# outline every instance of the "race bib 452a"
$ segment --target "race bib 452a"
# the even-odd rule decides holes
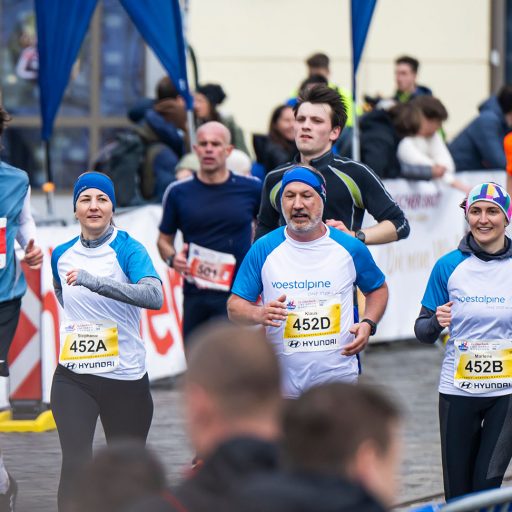
[[[113,371],[119,364],[119,348],[117,323],[106,321],[68,321],[62,323],[60,331],[60,350],[59,363],[76,373],[103,373]]]

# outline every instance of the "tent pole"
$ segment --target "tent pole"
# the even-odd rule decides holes
[[[353,110],[352,108],[353,113],[352,117],[353,119],[352,142],[352,159],[356,161],[360,161],[360,139],[359,132],[358,117],[357,113],[356,102],[353,98]]]
[[[53,172],[51,164],[51,151],[50,138],[44,142],[45,152],[45,164],[47,180],[43,185],[42,188],[46,195],[47,213],[50,218],[54,215],[54,197],[55,185],[53,181]]]
[[[191,153],[193,150],[193,145],[197,144],[196,143],[195,123],[193,110],[191,110],[193,109],[187,110],[187,122],[189,130],[189,139],[190,147],[188,148]]]

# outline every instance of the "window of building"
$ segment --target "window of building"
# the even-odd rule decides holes
[[[129,122],[126,116],[127,109],[144,96],[144,61],[145,47],[141,37],[118,0],[104,0],[99,2],[70,77],[55,124],[51,142],[51,155],[54,180],[58,190],[69,189],[78,175],[88,168],[93,158],[116,130],[127,127]],[[44,165],[44,149],[40,138],[39,93],[37,83],[38,64],[37,60],[35,18],[33,0],[0,0],[0,89],[4,106],[13,118],[3,137],[2,159],[28,172],[33,186],[37,188],[46,180]]]

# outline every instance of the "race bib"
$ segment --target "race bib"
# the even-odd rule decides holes
[[[117,323],[109,321],[66,321],[61,324],[60,335],[60,350],[59,363],[76,373],[103,373],[113,371],[119,364],[119,348]]]
[[[298,352],[326,351],[341,347],[340,331],[341,305],[337,299],[331,298],[306,298],[288,302],[288,314],[284,328],[283,335],[284,352],[288,354]]]
[[[7,219],[4,217],[0,217],[0,269],[4,268],[6,264],[6,259],[7,243],[6,239],[7,223]]]
[[[187,262],[188,268],[187,280],[197,286],[198,288],[225,291],[230,291],[236,264],[236,258],[231,254],[225,253],[208,249],[193,243],[189,245],[189,253]]]
[[[457,388],[473,394],[483,393],[510,388],[512,389],[512,340],[454,340],[455,356],[454,384]]]

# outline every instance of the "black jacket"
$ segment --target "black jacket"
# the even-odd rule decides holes
[[[392,198],[377,175],[368,166],[344,157],[339,157],[330,151],[311,161],[310,165],[322,173],[326,181],[327,200],[325,205],[323,219],[342,220],[349,230],[356,231],[360,229],[365,211],[371,214],[377,222],[388,220],[394,224],[399,239],[406,238],[411,230],[402,210]],[[285,172],[298,164],[297,160],[288,163],[269,173],[266,177],[264,182],[255,238],[257,239],[280,226],[286,224],[281,213],[280,192],[282,177]]]
[[[244,511],[249,512],[383,512],[386,511],[378,502],[359,486],[335,476],[306,472],[283,473],[257,476],[248,480],[239,493],[239,501],[245,505]]]
[[[244,511],[238,497],[238,493],[245,480],[251,476],[273,472],[277,469],[278,459],[277,446],[269,442],[254,438],[245,437],[230,440],[220,445],[217,449],[204,463],[197,473],[187,480],[174,491],[161,496],[150,496],[136,504],[126,512],[238,512]]]
[[[376,109],[361,117],[360,122],[360,131],[361,161],[368,166],[382,179],[391,179],[399,177],[400,173],[400,165],[397,156],[397,149],[400,139],[393,125],[388,111],[381,109]]]

